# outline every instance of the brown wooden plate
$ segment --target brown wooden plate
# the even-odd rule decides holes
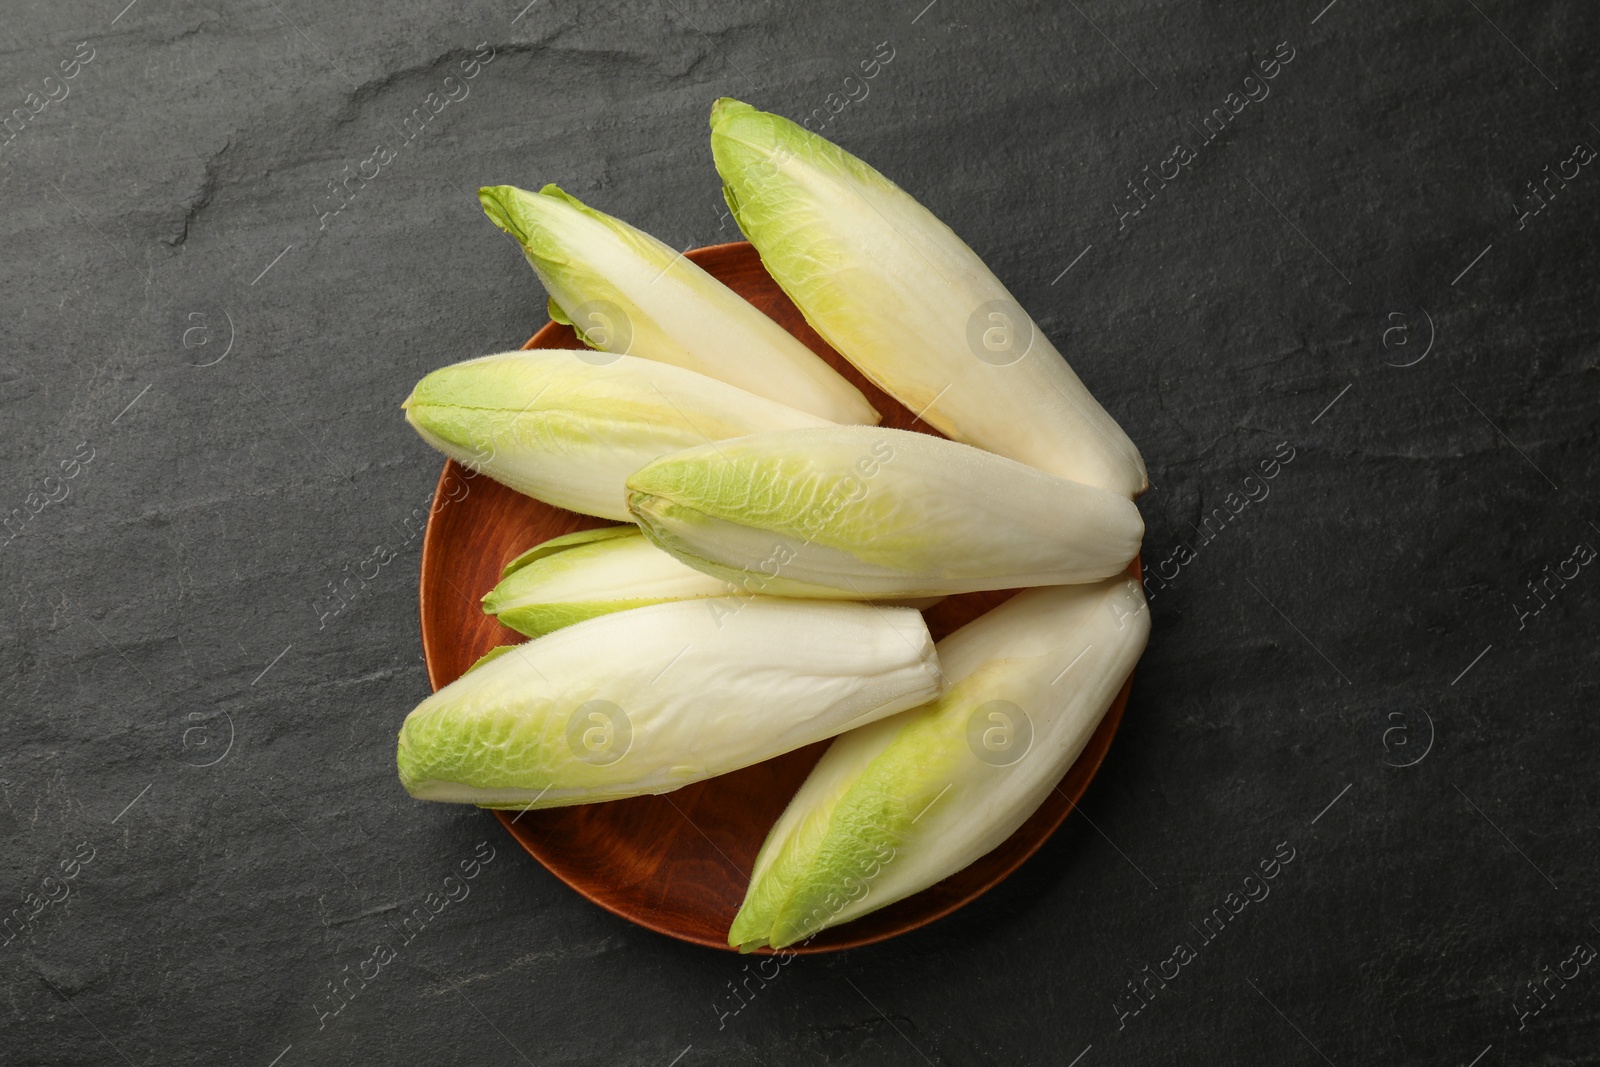
[[[768,831],[828,743],[820,742],[751,767],[666,794],[537,811],[495,813],[516,840],[551,872],[590,901],[643,927],[696,944],[727,950],[726,933],[742,901],[753,861]],[[422,546],[420,604],[422,641],[430,682],[435,690],[453,681],[490,648],[525,639],[482,612],[479,599],[497,583],[504,564],[529,547],[553,536],[609,524],[535,501],[449,461],[440,477]],[[1131,675],[1081,755],[1043,805],[1007,841],[968,867],[925,891],[854,921],[828,929],[790,951],[813,954],[870,944],[925,925],[957,909],[996,885],[1032,855],[1065,819],[1103,761],[1122,717],[1132,680]],[[764,269],[751,244],[740,242],[696,249],[685,254],[799,338],[861,389],[889,427],[935,432],[867,380],[819,337]],[[1010,597],[1013,590],[951,596],[925,613],[936,640]],[[571,327],[549,322],[523,348],[582,349]]]

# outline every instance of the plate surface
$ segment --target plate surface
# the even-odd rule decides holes
[[[669,794],[521,813],[494,813],[522,846],[558,878],[599,906],[646,928],[689,942],[727,950],[726,933],[743,899],[749,871],[768,830],[828,744],[823,741],[747,769],[693,784]],[[489,648],[525,639],[482,612],[478,600],[497,583],[503,564],[533,545],[550,537],[610,523],[537,502],[449,461],[441,474],[422,547],[420,603],[422,640],[431,685],[436,690],[456,679]],[[789,951],[813,954],[869,944],[918,928],[959,908],[1000,882],[1036,851],[1065,818],[1101,764],[1121,719],[1132,682],[1131,676],[1079,758],[1044,804],[1006,842],[961,872],[906,900],[822,933]],[[743,242],[696,249],[685,255],[777,321],[860,388],[890,427],[934,432],[860,374],[821,339],[764,270],[752,245]],[[1008,598],[1014,590],[951,596],[924,614],[936,640]],[[548,322],[523,348],[583,348],[570,327]]]

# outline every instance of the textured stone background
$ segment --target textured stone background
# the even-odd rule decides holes
[[[1600,576],[1587,566],[1536,615],[1527,582],[1600,538],[1595,506],[1600,163],[1528,218],[1527,183],[1600,138],[1593,3],[1427,2],[936,4],[468,1],[9,0],[0,23],[0,109],[24,108],[0,154],[0,510],[12,514],[0,550],[0,837],[7,911],[70,866],[70,892],[0,947],[0,1059],[9,1064],[1056,1064],[1600,1064],[1600,962],[1527,1007],[1527,986],[1587,941],[1598,945],[1595,618]],[[470,196],[477,184],[555,182],[681,247],[730,240],[706,141],[708,105],[730,94],[797,118],[822,107],[882,41],[895,57],[823,130],[900,181],[984,254],[1141,446],[1149,464],[1147,565],[1186,543],[1196,554],[1153,602],[1155,629],[1120,737],[1078,815],[1011,881],[954,917],[883,946],[796,962],[736,1014],[724,1015],[741,961],[643,932],[586,903],[518,852],[486,813],[410,801],[395,782],[392,740],[401,717],[427,690],[416,625],[417,552],[401,525],[428,501],[440,464],[397,411],[412,381],[439,364],[517,345],[544,319],[538,283]],[[483,840],[497,852],[471,890],[339,1014],[319,1021],[318,998]],[[1201,158],[1122,227],[1115,204],[1283,41],[1295,57]],[[1296,857],[1223,934],[1134,1015],[1126,990],[1283,842]],[[343,211],[322,221],[330,180],[362,160],[485,42],[495,58]],[[1204,545],[1193,527],[1282,444],[1295,456],[1257,502]],[[403,549],[345,610],[324,618],[329,590],[382,543]],[[29,115],[24,102],[63,61],[89,53],[62,98]]]

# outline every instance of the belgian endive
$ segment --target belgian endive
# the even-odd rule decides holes
[[[1137,661],[1149,632],[1148,613],[1138,583],[1125,577],[1097,584],[1029,590],[938,642],[939,659],[950,688],[934,702],[844,734],[827,749],[769,834],[757,858],[745,900],[730,930],[729,943],[747,950],[766,945],[780,948],[904,898],[953,875],[1006,840],[1044,800],[1076,760]]]
[[[587,353],[561,350],[530,350],[488,356],[442,368],[422,378],[404,404],[407,419],[430,446],[514,489],[561,508],[611,519],[628,519],[624,483],[629,474],[657,457],[695,445],[775,427],[826,427],[826,420],[749,393],[715,379],[668,364],[625,356],[600,366],[586,360]]]
[[[662,361],[702,373],[834,422],[876,424],[880,417],[861,393],[795,337],[679,252],[626,223],[587,206],[552,184],[535,193],[505,185],[479,189],[479,198],[489,218],[518,242],[549,293],[551,317],[574,326],[585,343],[597,349]]]
[[[760,598],[732,613],[710,610],[710,601],[674,602],[614,613],[573,625],[488,658],[422,702],[406,719],[399,736],[398,765],[402,784],[416,798],[507,808],[541,808],[665,792],[757,762],[927,701],[941,691],[934,647],[918,611],[851,603]]]
[[[501,623],[528,636],[538,637],[569,625],[612,612],[672,601],[735,595],[738,591],[727,582],[691,568],[649,542],[635,525],[589,530],[552,538],[516,557],[504,568],[501,581],[483,599],[484,612],[496,616]]]
[[[916,200],[861,160],[791,121],[724,98],[711,111],[711,145],[729,207],[767,269],[822,337],[873,381],[950,438],[990,450],[1063,477],[1134,496],[1148,485],[1139,451],[997,278],[962,240]]]
[[[1120,572],[1138,551],[1144,524],[1136,506],[1123,495],[1056,477],[992,453],[925,434],[877,427],[826,427],[761,433],[677,452],[646,465],[628,478],[629,508],[648,537],[691,566],[742,585],[756,580],[765,592],[785,596],[793,583],[839,589],[863,598],[908,597],[1098,580]]]

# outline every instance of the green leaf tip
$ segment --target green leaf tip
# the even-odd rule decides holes
[[[711,109],[709,121],[712,128],[716,128],[720,122],[737,115],[757,111],[752,105],[731,97],[723,97],[715,101]]]
[[[525,239],[523,230],[517,221],[515,212],[517,199],[523,191],[514,186],[505,185],[480,187],[478,194],[480,204],[492,223],[521,242]]]
[[[464,671],[463,675],[468,674],[491,661],[520,647],[514,643],[495,647],[476,660]]]
[[[507,563],[501,573],[502,580],[531,563],[576,546],[623,537],[639,535],[638,527],[630,524],[605,527],[579,531],[549,539],[525,551]],[[486,603],[492,593],[483,598]]]
[[[554,183],[548,183],[539,189],[539,195],[562,202],[593,217],[609,221],[608,217],[597,211],[562,189]]]

